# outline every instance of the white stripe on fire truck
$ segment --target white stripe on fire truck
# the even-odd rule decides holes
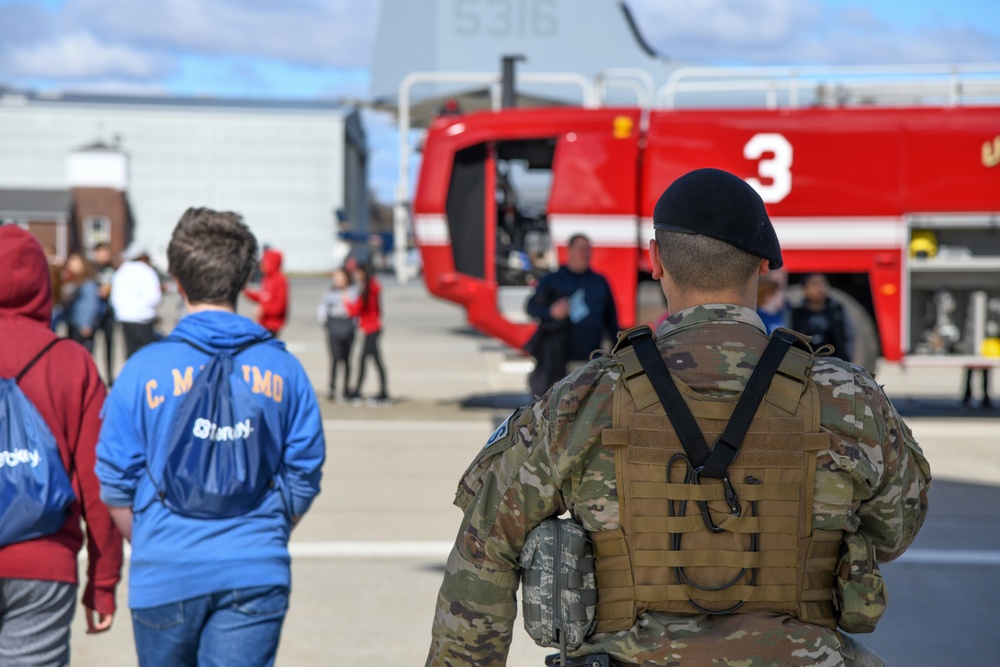
[[[898,249],[906,244],[906,227],[902,218],[898,217],[773,217],[772,221],[781,246],[784,250],[822,248],[863,249],[874,248]],[[643,218],[641,222],[640,242],[644,247],[653,236],[653,218]]]
[[[772,221],[783,249],[840,248],[848,249],[875,248],[897,249],[906,245],[906,224],[901,217],[846,217],[773,217]],[[551,214],[549,218],[550,233],[553,245],[564,246],[572,235],[579,233],[586,234],[595,245],[607,247],[644,247],[653,236],[652,218],[642,218],[637,236],[633,216],[582,215]],[[450,244],[450,236],[445,216],[441,214],[421,214],[414,217],[414,231],[419,244],[430,246],[445,246]]]
[[[587,235],[595,246],[634,248],[638,239],[634,216],[588,215],[574,215],[552,214],[549,218],[550,237],[553,243],[560,246],[566,245],[570,237],[579,233]],[[419,244],[427,246],[441,246],[450,244],[450,234],[445,216],[441,214],[420,214],[413,217],[414,233]]]
[[[565,246],[574,234],[585,234],[595,246],[635,248],[638,241],[636,222],[636,217],[627,215],[594,215],[550,214],[549,219],[549,230],[552,243],[557,246]]]
[[[864,248],[895,249],[903,247],[907,242],[907,230],[903,219],[899,217],[776,217],[771,220],[783,249],[833,248],[858,249]]]
[[[419,245],[436,246],[445,246],[450,244],[450,236],[447,224],[446,217],[442,214],[419,214],[414,216],[413,223],[415,236]]]

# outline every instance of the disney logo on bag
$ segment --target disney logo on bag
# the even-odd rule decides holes
[[[5,467],[12,468],[20,464],[30,464],[33,469],[38,466],[40,461],[40,455],[38,450],[29,450],[21,448],[10,451],[0,451],[0,468]]]
[[[213,440],[218,442],[225,441],[233,441],[247,438],[255,430],[251,425],[249,418],[232,426],[220,426],[208,419],[200,418],[195,420],[192,433],[197,438],[208,440]]]

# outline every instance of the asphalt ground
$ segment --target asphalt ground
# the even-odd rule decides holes
[[[326,282],[316,278],[292,279],[291,318],[282,337],[304,365],[319,394],[328,450],[321,495],[292,537],[293,591],[277,663],[286,666],[369,665],[406,666],[424,663],[435,601],[449,547],[460,524],[460,511],[451,504],[457,480],[503,415],[525,398],[527,363],[507,347],[470,330],[459,307],[430,298],[420,283],[400,286],[383,277],[385,322],[382,346],[394,405],[387,407],[341,405],[325,400],[328,366],[324,335],[313,314]],[[935,478],[927,523],[911,549],[900,560],[882,566],[891,593],[888,611],[874,634],[859,638],[896,666],[998,665],[996,605],[1000,598],[1000,411],[961,407],[958,400],[962,377],[960,369],[906,369],[884,364],[877,369],[877,376],[906,418],[931,463]],[[73,665],[112,667],[136,666],[125,582],[119,592],[120,611],[111,632],[87,636],[81,612],[73,622]],[[507,663],[513,666],[540,665],[549,650],[538,648],[519,629]],[[169,298],[162,309],[166,329],[177,320],[176,298]],[[364,394],[376,394],[374,373],[369,369]],[[243,303],[240,312],[252,313],[250,305]]]

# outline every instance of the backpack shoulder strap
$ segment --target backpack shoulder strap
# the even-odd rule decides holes
[[[44,354],[63,338],[56,337],[51,341],[29,361],[25,367],[14,377],[15,383],[19,383],[20,381],[31,369]]]

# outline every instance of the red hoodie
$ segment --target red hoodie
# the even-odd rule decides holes
[[[115,612],[115,589],[121,577],[122,538],[100,497],[99,483],[94,471],[96,459],[95,450],[101,425],[100,413],[106,392],[92,358],[82,346],[70,340],[63,340],[47,351],[18,384],[37,409],[54,435],[78,500],[71,505],[70,516],[60,530],[54,534],[0,548],[0,578],[19,578],[77,583],[77,555],[83,543],[81,517],[86,523],[88,554],[88,579],[83,598],[83,605],[105,615]],[[15,377],[55,336],[50,329],[52,298],[48,263],[41,245],[27,232],[13,225],[0,226],[0,264],[3,274],[0,284],[0,377]]]
[[[366,336],[381,330],[380,297],[381,286],[372,275],[369,279],[369,288],[366,300],[362,285],[362,291],[354,302],[346,304],[348,314],[352,317],[358,317],[359,325]]]
[[[259,317],[259,322],[265,329],[275,334],[283,328],[286,320],[288,301],[288,285],[286,276],[281,272],[281,268],[283,257],[280,251],[269,249],[264,251],[261,262],[261,270],[263,275],[260,290],[244,289],[244,296],[260,304]]]

